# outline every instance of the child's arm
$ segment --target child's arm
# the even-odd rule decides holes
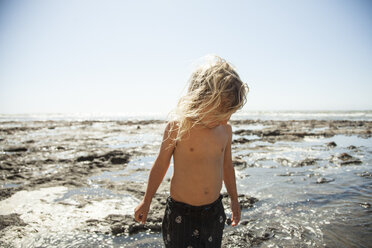
[[[235,171],[232,162],[231,151],[232,133],[232,129],[230,125],[227,125],[227,131],[229,136],[229,140],[225,150],[224,158],[223,175],[223,179],[231,201],[232,219],[232,226],[236,226],[239,223],[241,215],[240,210],[240,206],[238,200],[237,190],[236,186]]]
[[[172,124],[168,123],[165,129],[161,146],[160,151],[151,169],[148,181],[146,192],[144,198],[140,204],[135,208],[134,216],[136,221],[144,223],[146,222],[147,216],[150,206],[152,199],[156,192],[165,175],[170,163],[171,158],[175,145],[173,141],[174,135],[173,136],[174,131],[172,131]]]

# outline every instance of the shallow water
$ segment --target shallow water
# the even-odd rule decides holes
[[[261,247],[369,247],[372,241],[372,221],[371,217],[372,189],[372,157],[372,138],[366,138],[356,135],[345,135],[341,134],[329,138],[319,137],[306,137],[299,141],[283,141],[269,142],[261,140],[258,135],[234,135],[234,139],[244,137],[252,141],[244,144],[233,144],[233,156],[239,156],[247,165],[236,169],[238,193],[249,195],[260,199],[252,208],[243,210],[241,219],[249,224],[234,229],[230,226],[226,226],[225,233],[235,230],[250,230],[257,234],[272,233],[267,240],[257,245]],[[146,183],[148,174],[159,148],[165,124],[132,125],[128,126],[111,122],[99,122],[87,125],[82,123],[71,128],[63,125],[52,129],[44,128],[20,133],[12,140],[7,140],[7,145],[14,145],[31,140],[40,147],[45,146],[46,151],[36,150],[25,157],[62,158],[71,158],[85,151],[79,148],[83,144],[86,149],[133,149],[139,154],[131,157],[129,162],[123,169],[109,170],[89,176],[89,185],[85,187],[69,188],[51,188],[47,190],[21,191],[9,198],[0,202],[0,214],[20,213],[22,219],[31,224],[23,228],[19,227],[20,242],[7,242],[17,247],[48,247],[52,246],[65,247],[162,247],[161,233],[143,232],[128,236],[97,233],[86,228],[84,222],[89,219],[101,219],[110,214],[131,214],[139,200],[129,194],[116,192],[102,185],[112,182],[124,184],[128,182]],[[271,127],[261,123],[234,126],[233,131],[241,129],[258,130]],[[343,165],[338,156],[345,152],[362,163]],[[52,165],[34,173],[56,173],[59,169],[58,165]],[[23,182],[4,182],[1,187],[6,188],[19,187]],[[329,127],[319,127],[307,131],[320,132],[325,130]],[[173,166],[172,163],[166,175],[165,180],[171,177]],[[337,143],[335,147],[326,146],[331,141]],[[57,146],[64,146],[65,150],[57,150]],[[27,125],[17,122],[13,126]],[[50,125],[60,125],[57,120]],[[27,126],[46,125],[35,123]],[[308,159],[312,161],[298,166]],[[77,139],[84,143],[73,143]],[[33,199],[29,203],[24,200]],[[13,238],[17,236],[6,234]]]

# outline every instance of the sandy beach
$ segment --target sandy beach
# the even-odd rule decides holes
[[[161,224],[166,198],[169,194],[169,182],[173,169],[171,165],[153,201],[147,224],[143,225],[136,223],[133,218],[133,209],[143,196],[149,171],[159,149],[165,120],[1,120],[0,128],[0,247],[162,247]],[[234,228],[226,221],[222,247],[368,247],[372,241],[371,205],[372,201],[372,120],[344,120],[320,119],[296,120],[244,119],[231,120],[234,134],[232,148],[234,165],[236,170],[239,198],[242,208],[242,220],[239,226]],[[227,215],[231,217],[228,198],[223,187],[224,203]]]

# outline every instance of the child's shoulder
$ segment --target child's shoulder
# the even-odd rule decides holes
[[[168,121],[166,125],[166,128],[165,128],[168,132],[172,132],[177,130],[179,127],[179,122],[175,120],[171,120],[173,121]]]
[[[232,126],[231,125],[227,123],[227,124],[222,125],[226,131],[226,132],[231,133],[232,133]]]
[[[223,125],[227,136],[228,136],[229,139],[232,139],[232,126],[230,124],[227,124]]]
[[[232,126],[231,125],[227,123],[227,124],[224,125],[228,132],[232,132]]]
[[[179,122],[177,121],[168,121],[166,124],[165,131],[164,131],[168,136],[169,137],[173,138],[174,140],[177,135],[179,127]]]

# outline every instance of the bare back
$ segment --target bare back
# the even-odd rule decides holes
[[[229,139],[229,135],[227,131],[226,125],[220,125],[211,129],[203,127],[193,127],[188,134],[177,143],[173,153],[174,165],[174,170],[171,182],[170,191],[171,196],[174,200],[183,202],[191,205],[198,206],[208,204],[214,201],[218,198],[222,186],[224,157],[227,143]]]

